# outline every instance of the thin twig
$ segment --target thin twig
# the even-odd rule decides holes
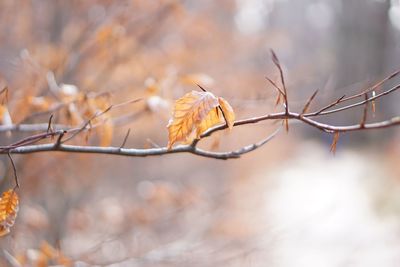
[[[80,146],[60,144],[59,146],[55,146],[52,144],[45,144],[30,146],[25,146],[12,149],[9,153],[19,154],[23,154],[40,152],[53,151],[80,153],[110,154],[115,155],[135,157],[139,157],[158,156],[166,154],[185,153],[189,153],[204,157],[224,160],[229,159],[238,158],[242,155],[246,154],[260,147],[270,141],[279,131],[275,131],[274,133],[257,143],[243,147],[237,150],[226,152],[220,152],[208,151],[197,148],[190,145],[180,145],[168,150],[167,147],[143,149],[129,149],[117,147],[106,147],[84,146]]]
[[[310,105],[313,100],[316,96],[319,90],[317,89],[311,96],[308,100],[303,109],[301,113],[302,115],[306,113],[307,112]]]
[[[281,82],[283,89],[284,94],[283,95],[284,99],[285,107],[286,114],[290,113],[289,112],[288,98],[287,91],[285,83],[283,71],[280,63],[278,58],[273,50],[271,48],[271,53],[273,62],[278,69],[279,70]]]
[[[90,118],[79,128],[69,137],[62,142],[63,143],[65,143],[69,141],[75,137],[80,133],[83,131],[89,126],[89,128],[92,128],[91,124],[93,120],[97,118],[111,110],[113,107],[113,105],[110,105],[109,107],[104,110],[100,112],[97,112]]]
[[[179,153],[190,153],[208,158],[223,159],[238,158],[240,155],[248,153],[261,146],[257,144],[243,147],[242,149],[226,152],[222,152],[206,151],[198,148],[192,145],[183,145],[177,146],[169,150],[167,147],[143,149],[138,149],[132,148],[128,149],[117,147],[80,146],[69,145],[61,144],[57,146],[51,144],[27,145],[7,148],[7,150],[0,150],[0,154],[8,153],[23,154],[50,151],[57,151],[79,153],[109,154],[134,157],[143,157]],[[304,122],[309,125],[328,133],[343,132],[378,129],[400,125],[400,117],[396,117],[386,121],[366,124],[361,129],[360,124],[345,126],[333,126],[317,122],[300,114],[291,112],[288,114],[283,112],[236,121],[233,126],[249,124],[253,124],[260,121],[268,120],[285,119],[283,118],[298,120]],[[222,130],[227,128],[226,124],[222,124],[208,130],[200,136],[201,139],[211,135],[214,132]]]
[[[14,162],[11,156],[10,151],[8,151],[7,155],[12,165],[13,171],[15,182],[15,187],[18,188],[19,188],[19,182],[18,180],[16,167]]]
[[[349,96],[344,95],[338,99],[334,102],[322,108],[316,112],[311,113],[306,115],[309,116],[325,115],[335,113],[343,110],[355,107],[354,105],[348,105],[342,108],[337,109],[333,110],[327,111],[326,110],[350,100],[357,98],[369,93],[370,92],[375,92],[375,90],[391,79],[392,79],[400,74],[400,70],[398,70],[386,77],[372,86],[364,90],[360,93],[359,93]],[[370,101],[392,92],[400,88],[398,87],[400,86],[396,86],[384,92],[380,93],[378,97],[376,97],[375,93],[373,93],[373,97]],[[365,103],[361,101],[356,105],[361,105]]]
[[[265,77],[273,87],[277,90],[280,95],[284,96],[284,92],[279,88],[273,80],[268,77]]]
[[[324,111],[329,109],[339,104],[342,100],[343,99],[347,96],[345,95],[342,96],[335,101],[328,105],[313,113],[307,114],[304,115],[307,116],[315,116],[323,114]]]
[[[110,106],[109,109],[121,107],[126,105],[136,103],[143,100],[142,98],[137,98],[139,99],[128,100],[128,101],[116,104]]]
[[[357,94],[345,98],[340,102],[343,102],[351,100],[356,98],[361,97],[365,94],[376,90],[386,82],[391,79],[392,79],[400,74],[400,70],[398,70],[378,82],[372,86],[368,88]]]
[[[332,105],[331,103],[330,107],[326,107],[316,112],[308,113],[303,115],[307,117],[312,117],[317,116],[326,115],[343,111],[349,109],[359,106],[363,105],[367,102],[371,102],[375,100],[391,93],[399,89],[400,89],[400,84],[399,84],[381,93],[371,97],[366,100],[365,100],[349,105],[339,108],[331,110],[326,110],[336,105],[338,104],[336,104]],[[335,101],[337,102],[344,98],[344,96]]]
[[[365,103],[363,113],[363,115],[360,125],[361,128],[364,128],[367,118],[368,108],[368,103],[370,103],[366,100],[368,100],[368,95],[366,92],[365,97]]]
[[[58,137],[56,143],[55,142],[54,147],[58,147],[63,143],[62,139],[66,132],[67,131],[63,131]]]
[[[54,131],[52,127],[52,120],[54,115],[52,113],[51,115],[48,122],[47,133],[49,132],[53,132]]]
[[[199,84],[195,84],[204,92],[207,92],[207,90],[200,85]]]
[[[50,131],[51,125],[51,117],[47,126],[47,132],[27,137],[8,146],[0,147],[0,154],[11,153],[23,154],[50,151],[58,151],[78,153],[86,153],[109,154],[125,156],[138,157],[152,156],[176,153],[189,153],[204,157],[219,159],[237,158],[241,155],[248,153],[260,147],[274,137],[277,132],[257,143],[251,144],[235,150],[224,152],[207,151],[198,148],[197,145],[201,140],[211,135],[215,132],[228,128],[227,123],[218,125],[207,130],[203,133],[189,145],[182,145],[169,149],[166,147],[159,147],[143,149],[130,148],[130,149],[123,148],[129,135],[129,130],[120,147],[77,146],[64,144],[66,142],[91,126],[91,122],[114,107],[136,102],[140,100],[133,100],[116,105],[111,105],[105,110],[94,115],[79,128]],[[386,81],[398,75],[398,71],[379,82],[374,86],[364,91],[365,100],[334,109],[330,109],[346,101],[357,98],[361,94],[356,94],[348,97],[343,96],[332,103],[322,108],[315,112],[306,113],[318,90],[309,98],[301,113],[291,112],[289,109],[286,86],[281,65],[275,53],[271,51],[273,61],[277,68],[279,69],[283,90],[278,87],[273,81],[267,78],[270,82],[278,91],[280,96],[284,97],[285,111],[235,121],[233,126],[237,126],[257,123],[263,121],[278,121],[283,120],[287,129],[289,120],[294,121],[302,122],[322,131],[334,134],[336,140],[340,133],[345,132],[378,129],[396,126],[400,125],[400,117],[395,117],[388,120],[372,123],[366,123],[367,117],[367,106],[369,102],[373,102],[377,99],[389,94],[400,88],[400,84],[379,94],[368,97],[368,92],[373,91]],[[322,123],[312,118],[328,114],[336,113],[356,107],[365,104],[363,117],[361,123],[352,125],[342,126],[338,126]],[[58,136],[57,143],[38,144],[34,144],[40,141],[53,136]],[[68,138],[62,141],[63,136],[67,133],[73,134]],[[22,125],[17,125],[15,129],[22,128]],[[198,86],[204,91],[208,91],[199,85]],[[334,141],[334,147],[335,149],[337,140]]]
[[[130,134],[130,128],[129,128],[126,134],[120,147],[121,148],[123,148],[125,145]]]

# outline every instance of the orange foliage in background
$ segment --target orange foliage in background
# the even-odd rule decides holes
[[[2,196],[0,199],[0,237],[10,232],[10,228],[14,225],[15,220],[17,216],[17,213],[19,209],[19,199],[17,194],[14,189],[10,189],[2,194]]]
[[[226,100],[209,92],[190,92],[200,85],[228,99],[239,99],[242,95],[222,89],[235,82],[220,74],[230,71],[231,67],[215,63],[231,58],[234,45],[224,45],[236,35],[217,19],[211,20],[194,11],[191,6],[176,0],[111,2],[107,1],[16,1],[1,1],[0,6],[0,48],[7,55],[0,54],[0,88],[1,92],[0,121],[2,125],[23,124],[47,124],[52,114],[52,131],[60,127],[81,128],[90,119],[90,130],[77,135],[69,142],[76,144],[108,146],[121,144],[127,130],[132,130],[125,146],[148,147],[183,141],[188,142],[215,124],[227,122],[231,128],[235,117],[233,110]],[[157,180],[158,175],[147,177],[148,183],[142,182],[145,169],[151,169],[149,163],[139,164],[139,172],[129,182],[132,188],[124,187],[124,171],[110,170],[109,162],[99,166],[96,160],[84,155],[56,154],[52,156],[46,154],[14,158],[21,185],[22,206],[16,229],[4,238],[14,245],[1,245],[9,253],[7,257],[25,265],[67,264],[62,259],[64,253],[89,262],[113,261],[117,256],[90,250],[97,242],[93,235],[113,226],[112,232],[129,231],[149,231],[149,235],[162,241],[164,234],[157,237],[156,232],[172,214],[177,213],[178,218],[190,215],[194,206],[203,206],[204,189],[193,183]],[[173,113],[174,100],[186,94],[208,97],[209,103],[202,99],[185,106],[189,115],[187,121],[178,119],[182,106],[177,105]],[[4,210],[4,234],[9,231],[11,219],[17,213],[17,205]],[[94,193],[109,188],[110,171],[113,178],[112,183],[127,200],[116,199],[109,193]],[[184,124],[184,133],[171,133],[169,139],[167,125],[170,117],[174,124]],[[2,135],[2,145],[10,144],[28,135],[23,133],[12,133],[12,136]],[[140,255],[156,246],[145,242],[133,255]],[[232,15],[234,3],[220,2],[221,8]],[[237,88],[253,75],[242,74],[243,79],[231,88]],[[11,179],[2,179],[4,191],[10,188]],[[171,228],[171,232],[178,233],[190,225]],[[213,14],[213,7],[205,5],[206,13]],[[12,177],[12,170],[8,168],[6,177]],[[168,173],[175,169],[167,167],[163,172]],[[255,96],[250,91],[243,94],[251,97]],[[80,240],[73,239],[78,233]],[[214,145],[220,142],[215,138]]]
[[[286,73],[292,111],[300,112],[300,118],[320,103],[322,107],[344,94],[335,91],[334,71],[337,64],[332,39],[333,33],[324,28],[310,30],[308,23],[297,23],[298,16],[308,13],[299,11],[287,1],[265,1],[264,8],[249,9],[246,4],[254,1],[170,0],[143,1],[75,0],[61,1],[1,0],[0,5],[0,126],[31,125],[41,126],[41,131],[0,131],[1,146],[9,145],[39,133],[50,134],[34,144],[57,144],[59,135],[50,135],[61,128],[76,131],[64,135],[70,145],[94,146],[122,148],[162,148],[169,153],[177,147],[193,144],[211,128],[221,124],[224,128],[200,144],[200,148],[209,151],[226,151],[246,147],[251,150],[265,144],[255,143],[280,125],[263,123],[246,127],[233,127],[237,118],[247,118],[281,111],[287,96],[281,89],[275,90],[284,83],[278,72]],[[315,135],[321,142],[331,143],[331,151],[335,152],[340,132],[307,134],[306,142],[299,142],[296,138],[304,132],[296,129],[263,151],[258,150],[238,161],[227,163],[182,155],[148,158],[127,158],[116,156],[63,153],[59,152],[13,155],[20,186],[14,190],[13,167],[5,156],[0,159],[0,188],[3,194],[0,200],[0,266],[71,266],[75,264],[129,266],[226,266],[233,262],[240,264],[261,245],[265,254],[268,221],[262,214],[266,189],[271,184],[264,179],[267,172],[285,164],[293,156],[289,148],[306,143]],[[359,113],[351,111],[339,118],[323,117],[328,121],[335,121],[335,125],[346,125],[348,120],[359,122]],[[310,50],[310,31],[323,36],[323,48]],[[380,121],[384,117],[383,104],[371,101],[373,118]],[[258,23],[254,12],[264,14],[264,27],[251,28],[251,23]],[[273,64],[269,60],[269,48],[279,49],[281,64],[273,53]],[[363,81],[353,87],[345,88],[350,95],[368,83]],[[291,31],[294,25],[304,27],[302,35]],[[265,79],[266,73],[271,74],[270,85]],[[375,91],[384,92],[383,85]],[[248,21],[243,21],[242,14],[247,16]],[[283,120],[287,128],[289,119]],[[281,177],[272,171],[271,176]],[[365,94],[377,94],[373,90]]]

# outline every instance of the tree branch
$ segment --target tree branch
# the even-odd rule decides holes
[[[244,146],[236,150],[224,152],[219,152],[203,150],[197,147],[198,143],[203,139],[212,135],[214,132],[221,131],[228,128],[226,123],[210,128],[203,133],[189,145],[180,145],[168,150],[168,147],[159,147],[142,149],[134,148],[124,148],[128,134],[126,136],[120,147],[81,146],[73,145],[68,145],[64,143],[82,132],[88,130],[88,125],[96,118],[107,112],[113,108],[139,101],[141,99],[137,99],[115,105],[111,105],[103,111],[94,115],[79,128],[73,128],[63,125],[53,125],[50,118],[48,123],[36,124],[4,125],[0,127],[0,132],[9,131],[42,131],[43,133],[36,134],[22,139],[8,146],[0,146],[0,154],[25,154],[29,153],[57,151],[61,152],[84,153],[107,154],[134,157],[140,157],[155,156],[178,153],[189,153],[200,156],[217,159],[224,159],[237,158],[258,148],[271,140],[278,132],[278,130],[264,139],[256,143]],[[264,121],[276,121],[283,120],[287,129],[288,121],[293,120],[301,122],[325,132],[334,134],[338,136],[339,133],[346,132],[387,128],[400,125],[400,117],[395,117],[388,120],[371,123],[366,123],[368,103],[394,92],[400,88],[400,84],[378,94],[374,93],[376,89],[382,85],[387,81],[399,75],[400,71],[395,72],[361,93],[357,93],[348,97],[342,96],[330,104],[314,112],[306,113],[318,90],[310,97],[300,113],[290,111],[287,96],[287,91],[280,62],[273,51],[271,51],[273,62],[279,70],[281,81],[282,89],[271,80],[267,78],[270,83],[278,90],[278,94],[283,96],[285,105],[284,111],[235,121],[234,127],[250,124],[255,124]],[[364,113],[359,123],[345,126],[337,126],[323,123],[316,120],[314,118],[328,114],[337,113],[357,107],[364,105]],[[333,109],[332,108],[347,101],[360,97],[365,96],[364,100]],[[57,136],[59,137],[55,143],[35,144],[39,142]],[[69,134],[66,139],[62,140],[63,136]],[[372,96],[368,97],[368,92],[372,92]],[[98,126],[97,124],[92,127]]]
[[[168,150],[167,147],[158,148],[138,149],[133,148],[111,147],[85,146],[65,145],[58,142],[54,144],[48,144],[30,145],[13,148],[6,150],[0,150],[0,154],[25,154],[43,152],[56,152],[54,151],[63,152],[81,153],[98,154],[105,154],[134,157],[139,157],[158,156],[168,154],[185,153],[189,153],[200,156],[217,159],[224,159],[239,158],[240,156],[250,152],[264,145],[275,137],[279,130],[277,130],[266,138],[254,144],[243,147],[237,150],[225,152],[218,152],[203,150],[191,145],[180,145]]]
[[[257,143],[246,146],[234,151],[222,152],[207,151],[197,148],[197,143],[189,145],[180,145],[168,150],[167,147],[142,149],[132,148],[110,147],[86,146],[80,146],[60,144],[58,142],[49,144],[30,145],[26,145],[26,142],[18,142],[19,146],[14,145],[1,147],[0,154],[14,153],[15,154],[23,154],[56,151],[63,152],[84,153],[107,154],[135,157],[160,156],[165,154],[184,153],[189,153],[200,156],[217,159],[225,159],[238,158],[242,155],[255,150],[271,140],[277,133],[277,131],[265,139]],[[358,124],[346,126],[334,126],[318,122],[297,113],[289,112],[289,114],[282,112],[256,117],[236,121],[233,125],[237,127],[241,125],[254,124],[261,121],[286,119],[297,120],[301,121],[322,131],[330,133],[355,131],[377,129],[385,128],[400,125],[400,117],[395,117],[389,120],[374,123],[364,124]],[[227,128],[226,124],[221,124],[208,130],[202,134],[200,140],[211,135],[214,132],[223,130]],[[42,138],[47,138],[44,134]]]

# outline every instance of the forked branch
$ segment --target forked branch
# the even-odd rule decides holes
[[[318,90],[312,94],[300,112],[293,112],[289,107],[286,84],[283,75],[283,69],[275,53],[271,51],[273,62],[279,71],[281,87],[267,76],[267,79],[278,92],[278,96],[283,98],[284,107],[283,111],[235,121],[233,125],[235,127],[267,121],[277,121],[282,120],[287,126],[289,121],[299,121],[324,132],[333,134],[335,140],[330,150],[335,151],[339,133],[387,128],[400,125],[400,116],[394,117],[390,119],[371,123],[367,122],[368,109],[370,102],[374,112],[375,101],[400,89],[400,84],[377,94],[376,91],[381,88],[384,83],[398,76],[400,71],[395,72],[370,87],[350,96],[343,96],[329,104],[309,113],[310,105],[315,100]],[[168,147],[140,148],[125,148],[129,133],[128,131],[121,146],[115,147],[81,146],[65,144],[83,131],[87,131],[89,126],[94,119],[109,111],[113,107],[120,106],[115,104],[102,112],[95,115],[78,128],[73,128],[63,125],[52,124],[51,118],[48,123],[34,124],[4,125],[0,126],[0,132],[13,131],[27,132],[32,131],[38,131],[42,133],[29,136],[7,146],[0,146],[0,154],[26,154],[40,152],[48,152],[57,151],[61,152],[107,154],[124,156],[137,157],[158,156],[167,154],[188,153],[204,157],[218,159],[226,159],[237,158],[262,146],[276,136],[278,130],[271,134],[261,141],[231,151],[223,152],[209,151],[198,148],[199,142],[214,133],[228,128],[227,123],[209,128],[190,144],[186,145],[179,145],[168,149]],[[344,111],[353,109],[360,106],[365,106],[359,123],[342,126],[327,124],[316,119],[329,114],[338,114]],[[40,144],[38,142],[49,140],[51,137],[57,137],[56,141]],[[364,97],[357,102],[352,103],[352,100]],[[136,100],[127,103],[135,102]]]

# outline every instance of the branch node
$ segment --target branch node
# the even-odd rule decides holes
[[[60,147],[62,143],[62,140],[63,136],[68,132],[65,130],[63,130],[59,135],[55,144],[54,143],[54,148],[58,148]]]

